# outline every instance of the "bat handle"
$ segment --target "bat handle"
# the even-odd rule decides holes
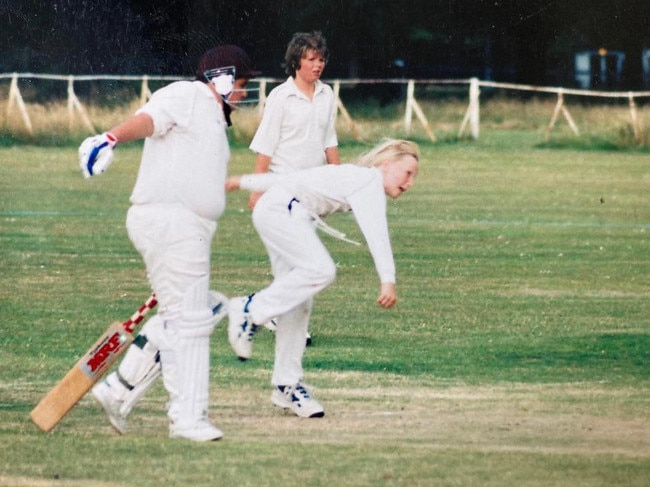
[[[157,302],[156,296],[154,292],[149,298],[146,302],[139,307],[139,308],[129,319],[122,323],[123,329],[129,333],[133,333],[135,326],[141,322],[144,318],[147,313],[156,306]]]

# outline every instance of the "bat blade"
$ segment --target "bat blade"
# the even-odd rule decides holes
[[[52,430],[58,423],[96,382],[90,380],[77,366],[69,371],[66,375],[40,402],[32,411],[30,415],[31,420],[43,431],[48,432]]]
[[[147,311],[155,306],[156,301],[153,295],[130,319],[123,323],[115,322],[108,329],[64,377],[38,404],[30,414],[31,420],[42,430],[46,432],[51,431],[117,360],[133,341],[133,327],[142,320]]]
[[[105,371],[112,365],[133,341],[133,335],[124,330],[121,323],[117,322],[111,325],[106,332],[88,351],[52,390],[47,394],[33,410],[30,415],[33,422],[44,431],[50,431],[76,404],[102,376]]]

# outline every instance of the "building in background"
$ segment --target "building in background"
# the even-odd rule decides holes
[[[602,48],[597,50],[589,50],[576,52],[574,64],[575,81],[578,87],[582,89],[611,89],[621,86],[624,66],[626,55],[621,51],[609,50]]]

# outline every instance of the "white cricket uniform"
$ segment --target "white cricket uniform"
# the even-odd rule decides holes
[[[263,323],[276,316],[292,316],[292,319],[279,320],[276,332],[276,351],[272,384],[277,385],[292,385],[303,379],[302,358],[305,348],[305,334],[309,323],[299,315],[308,315],[313,297],[334,281],[336,270],[335,264],[316,232],[317,219],[336,212],[352,211],[368,245],[381,283],[395,283],[395,268],[386,217],[386,198],[381,173],[378,169],[346,164],[342,165],[328,165],[296,172],[287,175],[257,174],[242,176],[241,189],[265,193],[258,201],[253,211],[253,222],[269,254],[274,280],[268,287],[255,294],[249,306],[252,322]]]
[[[158,312],[144,326],[115,373],[110,374],[106,381],[112,395],[120,401],[120,411],[125,416],[161,374],[170,398],[167,407],[170,420],[170,436],[204,440],[219,438],[222,433],[207,420],[209,401],[209,340],[217,320],[209,303],[210,251],[218,220],[225,208],[225,180],[230,152],[226,132],[227,125],[221,106],[208,86],[201,82],[180,81],[158,90],[138,112],[147,114],[153,119],[154,131],[145,141],[140,167],[127,216],[127,229],[132,242],[144,259],[149,280],[159,302]]]
[[[287,173],[297,170],[319,166],[326,163],[325,149],[338,145],[335,129],[336,108],[334,95],[331,88],[318,79],[312,101],[298,89],[293,78],[289,77],[286,81],[272,90],[266,101],[262,120],[250,145],[250,150],[271,157],[269,171],[273,173]]]
[[[177,321],[185,291],[195,280],[210,275],[210,247],[216,228],[216,222],[225,209],[225,181],[230,153],[226,132],[227,125],[221,107],[208,87],[202,82],[180,81],[169,85],[155,92],[149,101],[137,112],[149,114],[154,124],[154,134],[145,140],[138,176],[130,200],[132,204],[127,217],[127,227],[130,238],[145,260],[149,279],[159,301],[159,314],[165,315],[166,320]]]

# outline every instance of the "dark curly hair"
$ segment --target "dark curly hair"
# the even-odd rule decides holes
[[[315,51],[323,56],[326,63],[329,57],[329,49],[328,51],[326,40],[320,31],[314,31],[309,33],[305,33],[301,32],[294,34],[287,47],[285,55],[285,72],[295,79],[296,72],[300,67],[300,61],[306,55],[308,51]]]

